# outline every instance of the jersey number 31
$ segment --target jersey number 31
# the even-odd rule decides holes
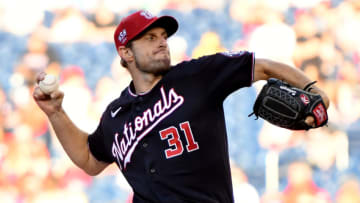
[[[180,155],[183,153],[184,149],[182,142],[181,142],[179,133],[177,128],[173,126],[170,127],[160,131],[160,136],[162,140],[168,139],[167,140],[170,147],[171,148],[169,148],[165,150],[165,155],[167,159],[175,157]],[[189,153],[190,152],[194,151],[200,148],[198,144],[194,139],[193,134],[191,130],[190,123],[187,121],[180,124],[180,129],[184,132],[187,144],[186,145],[186,149]]]

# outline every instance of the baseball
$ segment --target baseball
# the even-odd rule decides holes
[[[59,83],[59,82],[56,76],[52,75],[46,75],[44,79],[41,81],[39,83],[40,90],[44,93],[48,95],[52,93],[53,92],[58,89]]]

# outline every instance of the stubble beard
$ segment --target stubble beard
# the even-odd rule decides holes
[[[156,76],[163,75],[169,71],[170,69],[170,57],[161,59],[153,60],[148,64],[141,64],[140,61],[136,55],[134,55],[136,65],[139,70],[145,73],[150,73],[155,75]]]

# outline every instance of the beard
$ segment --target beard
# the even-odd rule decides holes
[[[146,63],[141,60],[140,61],[140,57],[137,57],[136,53],[134,56],[136,65],[139,70],[145,73],[150,73],[155,75],[156,76],[163,75],[169,71],[170,69],[170,55],[169,53],[169,57],[164,57],[160,59],[156,59],[149,61],[151,62]]]

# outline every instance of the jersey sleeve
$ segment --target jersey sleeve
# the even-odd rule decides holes
[[[104,118],[103,120],[103,116],[97,128],[93,133],[88,136],[88,144],[90,151],[95,158],[99,161],[107,162],[108,163],[112,163],[113,161],[114,160],[110,157],[106,155],[106,150],[107,150],[104,143],[105,143],[105,140],[102,128]]]
[[[213,55],[205,56],[191,62],[189,63],[194,63],[190,66],[194,70],[187,70],[192,71],[191,75],[195,77],[198,82],[202,83],[213,96],[217,98],[224,99],[230,94],[240,88],[245,87],[251,86],[254,78],[254,74],[255,58],[254,53],[245,51],[239,52],[230,52],[218,53]]]

